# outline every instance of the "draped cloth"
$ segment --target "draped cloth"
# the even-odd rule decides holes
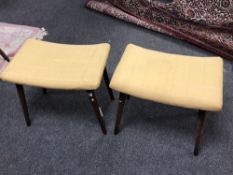
[[[6,23],[0,22],[0,48],[11,60],[23,44],[27,39],[32,38],[41,40],[47,35],[47,31],[43,28],[34,27],[30,26],[20,25]],[[0,74],[4,71],[8,64],[5,60],[0,57]]]
[[[164,2],[161,0],[87,0],[86,5],[87,7],[118,18],[147,28],[156,31],[187,41],[210,51],[226,59],[233,60],[233,0],[174,0],[171,2]]]

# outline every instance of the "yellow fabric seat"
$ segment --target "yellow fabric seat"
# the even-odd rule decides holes
[[[129,43],[116,69],[110,84],[111,88],[120,92],[140,98],[150,100],[161,103],[171,105],[188,108],[212,111],[221,111],[223,104],[223,60],[218,57],[199,57],[170,54],[150,50],[139,47]]]
[[[38,40],[28,39],[5,70],[1,75],[1,79],[13,83],[34,86],[48,88],[73,90],[71,89],[80,90],[94,90],[98,88],[100,84],[110,50],[110,45],[106,43],[93,45],[75,45],[57,44]]]

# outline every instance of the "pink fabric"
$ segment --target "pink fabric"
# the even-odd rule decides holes
[[[25,26],[21,25],[17,25],[5,23],[0,23],[0,48],[10,57],[14,56],[14,55],[26,39],[34,37],[41,33],[41,29],[40,28]]]
[[[13,57],[21,46],[28,38],[43,39],[43,38],[46,34],[46,31],[43,29],[39,29],[41,28],[27,26],[21,25],[10,24],[6,23],[1,23],[0,21],[0,47],[9,57]],[[0,60],[0,72],[2,72],[5,67],[6,67],[7,63],[1,59]]]

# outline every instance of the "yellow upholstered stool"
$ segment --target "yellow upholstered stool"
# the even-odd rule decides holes
[[[26,121],[28,126],[31,123],[28,114],[26,102],[22,85],[34,86],[43,88],[45,93],[47,88],[55,89],[74,90],[86,90],[89,94],[90,99],[95,110],[98,119],[104,133],[106,133],[106,130],[101,109],[97,102],[94,92],[100,85],[103,74],[107,87],[109,83],[107,72],[105,68],[110,49],[110,45],[105,43],[104,44],[88,45],[73,45],[57,44],[38,40],[28,39],[5,70],[1,75],[1,80],[16,84],[18,92],[24,111]],[[113,94],[110,88],[108,87],[108,91],[112,99],[113,98]]]
[[[196,141],[195,154],[197,155],[205,118],[205,111],[221,111],[223,104],[223,62],[221,58],[217,57],[207,57],[209,58],[186,56],[164,53],[146,49],[130,44],[129,43],[116,69],[110,84],[111,88],[120,92],[118,111],[115,128],[115,134],[117,134],[120,123],[122,112],[126,97],[131,95],[132,96],[165,104],[194,109],[198,109],[199,113],[198,136]]]

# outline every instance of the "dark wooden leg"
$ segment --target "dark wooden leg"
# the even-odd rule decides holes
[[[194,151],[194,155],[197,156],[199,154],[201,142],[203,134],[204,129],[204,125],[206,118],[206,111],[199,110],[198,122],[197,127],[197,133],[195,145]]]
[[[122,93],[121,92],[119,96],[118,107],[116,119],[114,133],[115,135],[118,134],[119,130],[119,128],[121,120],[122,115],[125,102],[126,96],[126,95]]]
[[[94,109],[96,114],[96,116],[98,120],[102,130],[103,134],[107,134],[107,132],[105,124],[103,117],[103,114],[101,109],[97,101],[94,91],[87,91],[89,95],[89,98]]]
[[[127,100],[130,100],[130,95],[127,95]]]
[[[44,94],[46,95],[47,93],[47,89],[43,88],[42,87],[43,93]]]
[[[108,90],[109,95],[112,101],[113,99],[114,101],[114,97],[112,89],[109,87],[110,82],[109,79],[107,71],[107,70],[105,67],[104,74],[104,80]]]
[[[22,85],[20,85],[16,84],[17,92],[20,100],[24,115],[27,126],[31,126],[31,122],[29,116],[29,114],[26,101],[24,90]]]
[[[5,61],[10,62],[10,60],[8,56],[0,49],[0,54],[3,58]]]

